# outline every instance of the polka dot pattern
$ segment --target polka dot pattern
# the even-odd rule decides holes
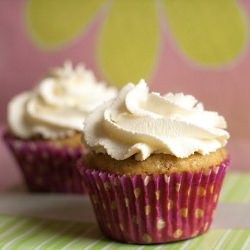
[[[109,191],[110,189],[110,184],[107,182],[105,182],[104,185],[105,191]]]
[[[160,198],[160,190],[157,190],[155,193],[156,200],[159,200]]]
[[[42,141],[23,141],[13,138],[6,134],[4,136],[4,140],[16,160],[17,163],[21,170],[27,185],[30,191],[39,192],[48,192],[71,193],[83,193],[85,192],[81,182],[82,182],[80,175],[76,168],[76,161],[83,156],[83,152],[80,147],[72,148],[65,147],[59,148]]]
[[[162,230],[166,225],[166,224],[165,220],[161,219],[158,219],[156,224],[157,230]]]
[[[152,243],[152,239],[148,234],[144,234],[143,237],[143,241],[148,244]]]
[[[191,235],[191,237],[196,237],[199,233],[199,231],[198,230],[194,231]]]
[[[181,208],[181,213],[182,217],[187,218],[188,216],[188,209],[186,208]]]
[[[124,201],[125,201],[125,206],[128,207],[129,205],[129,199],[126,197]]]
[[[151,210],[151,206],[150,205],[146,205],[145,208],[145,215],[148,216],[149,215]]]
[[[212,216],[215,210],[226,168],[230,160],[226,160],[219,166],[211,167],[210,171],[194,173],[190,173],[184,172],[179,174],[148,176],[123,176],[87,169],[80,171],[89,193],[92,198],[93,194],[98,202],[91,198],[98,222],[105,235],[119,241],[144,244],[170,242],[195,237],[205,232],[209,229],[212,220]],[[84,166],[78,166],[79,170]],[[105,225],[110,225],[110,227],[104,226]]]
[[[135,188],[134,190],[134,194],[136,199],[140,196],[141,190],[140,188]]]
[[[167,203],[167,209],[169,210],[173,208],[173,201],[172,200],[168,200]]]
[[[173,238],[178,239],[182,236],[183,232],[181,229],[178,229],[174,232],[173,237]]]
[[[218,199],[218,195],[216,194],[212,197],[215,197],[213,199],[214,203],[216,203]]]
[[[202,197],[206,195],[206,191],[204,187],[199,187],[198,190],[198,194],[201,198]]]
[[[150,178],[149,176],[146,176],[144,180],[144,185],[147,186],[149,184]]]
[[[195,210],[195,217],[198,219],[202,218],[204,214],[204,211],[202,209],[198,208],[196,209]]]

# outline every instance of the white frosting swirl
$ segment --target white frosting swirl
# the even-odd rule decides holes
[[[116,89],[105,86],[102,82],[97,82],[92,72],[86,69],[80,64],[74,69],[70,62],[66,62],[63,68],[56,68],[45,78],[44,78],[34,90],[22,93],[12,99],[8,106],[8,123],[11,131],[16,135],[22,138],[29,138],[33,136],[40,135],[44,138],[54,139],[67,136],[77,131],[81,131],[84,118],[100,104],[116,96]]]
[[[225,119],[217,113],[204,110],[202,103],[198,103],[193,96],[180,93],[176,94],[169,93],[163,96],[154,92],[150,93],[145,82],[142,79],[138,85],[129,83],[122,89],[115,100],[109,102],[104,105],[99,107],[87,117],[84,123],[84,142],[95,151],[109,154],[111,157],[117,160],[122,160],[134,155],[136,160],[144,160],[154,153],[158,153],[171,154],[181,158],[187,157],[195,152],[206,154],[215,151],[225,145],[229,137],[229,133],[223,129],[227,127]]]

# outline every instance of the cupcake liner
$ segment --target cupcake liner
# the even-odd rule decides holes
[[[28,189],[35,192],[47,192],[70,193],[85,193],[84,187],[81,183],[81,178],[79,173],[75,168],[76,161],[83,156],[83,151],[80,146],[78,147],[72,148],[64,146],[60,148],[48,143],[41,141],[36,141],[22,140],[14,138],[5,133],[3,137],[6,144],[16,160],[20,168],[26,182]]]
[[[179,174],[175,173],[169,175],[165,174],[143,176],[139,175],[131,176],[118,175],[85,168],[79,160],[77,167],[82,176],[91,199],[95,212],[98,223],[103,233],[110,238],[118,241],[142,244],[149,244],[169,242],[187,239],[204,233],[209,229],[217,203],[221,187],[224,177],[226,169],[229,163],[229,159],[227,159],[219,165],[196,173],[183,172]]]

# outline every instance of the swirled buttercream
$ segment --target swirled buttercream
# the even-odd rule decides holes
[[[35,89],[21,93],[12,99],[8,106],[8,124],[11,131],[16,135],[22,138],[28,138],[39,135],[47,139],[53,139],[67,136],[77,131],[81,131],[84,118],[101,103],[115,97],[116,91],[114,88],[108,87],[104,84],[96,80],[92,72],[86,69],[80,64],[74,69],[70,62],[66,62],[63,68],[54,68],[38,85]]]
[[[185,158],[196,152],[203,154],[207,154],[214,151],[222,147],[226,144],[230,134],[224,129],[227,127],[225,119],[216,112],[205,111],[202,104],[196,100],[193,96],[180,93],[175,94],[171,93],[162,96],[155,92],[149,93],[148,87],[144,80],[141,80],[139,84],[135,85],[130,83],[121,89],[116,99],[108,102],[104,105],[100,106],[86,118],[84,123],[83,138],[86,144],[97,153],[106,153],[116,160],[123,160],[134,155],[136,160],[144,160],[152,154],[162,153],[175,155],[176,157]]]

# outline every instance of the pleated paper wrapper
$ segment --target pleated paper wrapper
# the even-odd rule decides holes
[[[78,159],[83,157],[84,152],[80,146],[74,147],[66,147],[68,146],[56,147],[55,145],[42,141],[22,140],[14,138],[5,133],[4,132],[3,138],[5,142],[15,159],[22,173],[29,190],[35,192],[45,192],[68,193],[86,193],[81,183],[81,178],[79,173],[76,169],[75,165]]]
[[[195,237],[206,232],[210,227],[215,211],[226,169],[229,163],[229,159],[227,159],[219,165],[196,173],[183,172],[179,174],[175,173],[168,175],[164,174],[143,176],[139,175],[131,176],[117,175],[86,168],[82,165],[82,161],[78,161],[78,169],[81,174],[87,189],[94,208],[99,227],[106,236],[114,240],[125,242],[143,244],[151,244],[177,241]]]

